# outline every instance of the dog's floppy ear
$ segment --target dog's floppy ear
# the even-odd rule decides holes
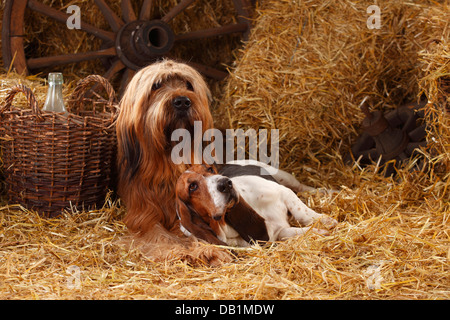
[[[176,207],[177,213],[180,219],[180,224],[188,231],[196,237],[200,239],[204,240],[210,243],[218,245],[225,245],[227,244],[218,239],[215,233],[211,228],[190,205],[187,204],[178,197],[176,197]]]
[[[119,133],[118,146],[119,150],[121,150],[121,157],[119,160],[119,166],[125,169],[123,173],[128,180],[131,180],[137,172],[140,166],[141,162],[142,148],[139,141],[134,126],[129,127],[125,128]]]

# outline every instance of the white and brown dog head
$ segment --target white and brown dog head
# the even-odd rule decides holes
[[[214,244],[241,246],[246,246],[253,241],[266,241],[270,239],[265,221],[246,201],[235,186],[230,178],[218,174],[215,167],[204,164],[193,166],[179,177],[176,188],[176,201],[177,213],[180,219],[180,227],[185,234],[192,234],[198,238]]]
[[[212,166],[206,165],[195,165],[183,173],[179,178],[176,187],[176,203],[177,213],[181,221],[181,225],[185,232],[187,231],[199,238],[215,244],[226,244],[216,237],[220,232],[220,227],[225,225],[225,214],[239,202],[239,195],[233,187],[231,179],[217,174]]]

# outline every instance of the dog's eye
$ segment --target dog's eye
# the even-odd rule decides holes
[[[187,81],[186,85],[188,90],[193,91],[194,91],[194,89],[191,83],[192,82]]]
[[[207,170],[207,172],[211,173],[215,173],[213,167],[208,167]]]
[[[152,90],[155,91],[161,88],[162,87],[162,83],[161,82],[157,82],[152,85]]]
[[[198,189],[198,184],[196,182],[192,182],[189,186],[189,191],[192,192]]]

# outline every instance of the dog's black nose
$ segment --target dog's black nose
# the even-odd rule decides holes
[[[219,192],[224,193],[230,193],[230,192],[233,187],[232,181],[228,178],[222,178],[222,179],[218,181],[217,188]]]
[[[184,96],[178,96],[172,100],[172,104],[175,109],[182,111],[189,109],[191,106],[191,101],[188,97]]]

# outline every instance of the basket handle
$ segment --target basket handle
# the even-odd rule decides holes
[[[103,86],[109,98],[107,102],[107,105],[111,110],[112,115],[116,115],[117,111],[116,107],[114,106],[116,97],[115,92],[108,80],[103,77],[99,75],[90,75],[78,81],[76,87],[73,92],[69,99],[69,106],[70,112],[76,111],[80,111],[83,107],[82,99],[88,95],[92,96],[92,92],[87,91],[93,84],[93,90],[99,84]]]
[[[6,98],[5,99],[4,103],[0,108],[0,115],[4,113],[6,110],[11,108],[12,102],[16,94],[20,92],[24,93],[31,108],[36,117],[39,121],[43,121],[44,119],[42,116],[41,110],[39,109],[37,100],[36,100],[35,96],[30,88],[24,85],[20,84],[11,88]]]

